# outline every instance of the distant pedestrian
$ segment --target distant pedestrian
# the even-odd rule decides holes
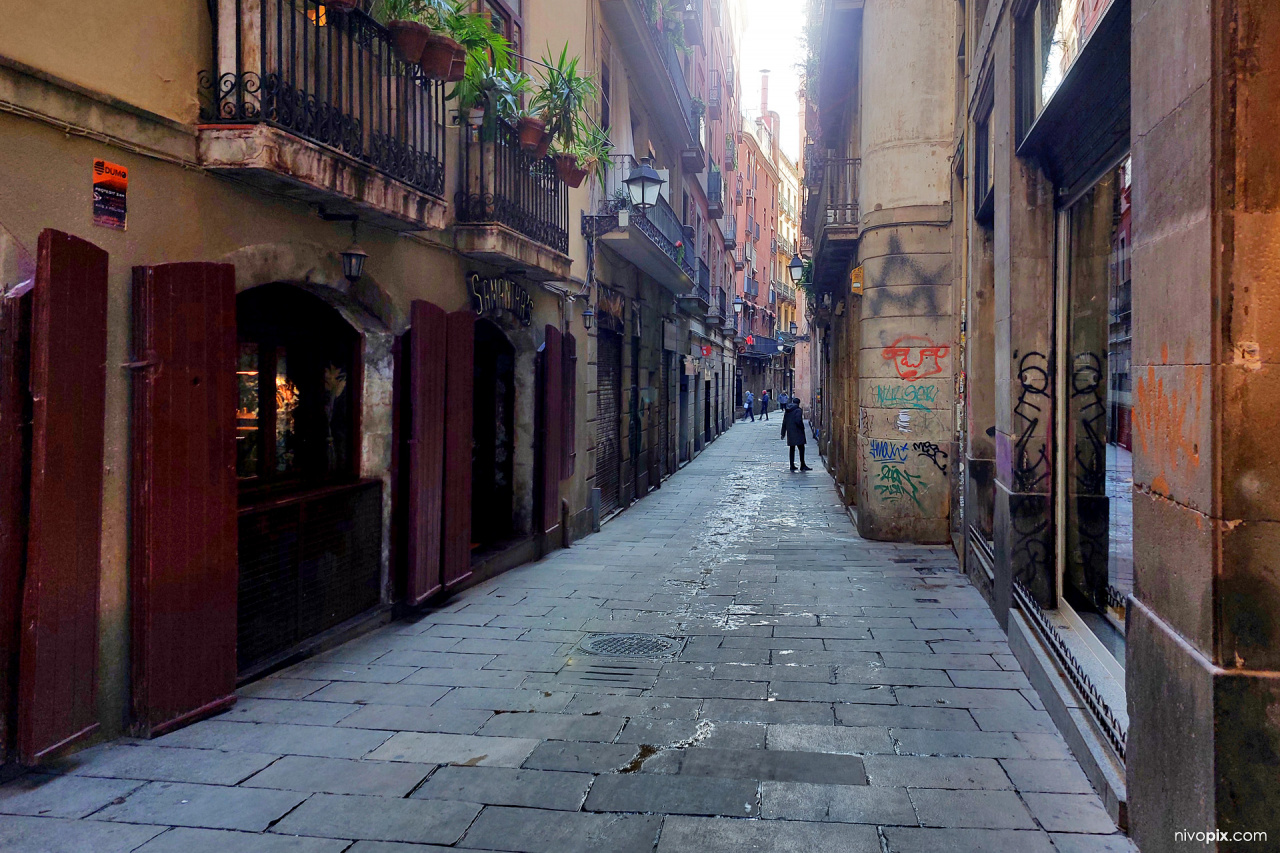
[[[762,392],[761,401],[762,420],[769,420],[769,390],[767,389]]]
[[[811,471],[805,461],[805,450],[806,440],[804,420],[801,407],[795,398],[791,398],[786,406],[781,431],[781,438],[785,439],[789,445],[790,467],[793,472],[797,470],[796,461],[796,451],[798,447],[800,459],[799,471]]]
[[[754,398],[753,393],[747,390],[744,401],[744,414],[743,419],[746,420],[749,416],[752,423],[755,421],[753,406],[754,406]]]
[[[778,396],[778,404],[780,408],[785,410],[790,398],[786,391],[781,391]]]

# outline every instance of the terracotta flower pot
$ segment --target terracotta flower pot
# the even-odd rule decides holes
[[[529,117],[521,117],[516,124],[520,147],[527,151],[535,151],[545,140],[549,145],[549,137],[546,131],[546,123],[540,119]]]
[[[432,32],[426,37],[424,48],[420,57],[420,66],[423,73],[428,79],[445,80],[449,79],[455,56],[461,49],[459,43],[445,35]]]
[[[570,154],[558,154],[555,159],[557,174],[565,183],[574,188],[580,187],[587,176],[587,170],[578,168],[576,155]]]
[[[547,156],[552,139],[550,134],[545,132],[539,143],[532,152],[537,159],[542,159]]]
[[[401,60],[410,65],[418,63],[421,58],[427,40],[432,34],[429,28],[417,22],[396,20],[388,22],[387,27],[390,34],[393,48]]]
[[[455,83],[464,79],[465,75],[466,61],[466,53],[465,49],[461,49],[454,54],[449,72],[444,82]]]

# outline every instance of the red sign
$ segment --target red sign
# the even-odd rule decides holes
[[[705,357],[710,357],[713,352],[713,347],[710,345],[703,345],[701,348],[702,355]]]
[[[126,204],[128,181],[128,168],[99,159],[95,159],[93,167],[93,221],[95,225],[125,231],[126,223]]]
[[[749,346],[754,344],[754,336],[748,335],[745,340],[745,343]]]

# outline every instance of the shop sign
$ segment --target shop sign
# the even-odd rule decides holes
[[[504,311],[511,313],[525,326],[530,326],[532,318],[532,299],[527,290],[512,280],[504,277],[496,278],[486,278],[474,273],[469,276],[469,288],[473,309],[480,316],[492,315]]]
[[[713,353],[713,347],[710,345],[701,345],[701,353],[703,357],[711,357]]]
[[[93,221],[95,225],[118,230],[126,230],[128,172],[127,168],[101,159],[95,159],[93,166]]]
[[[850,275],[851,289],[851,293],[858,295],[862,294],[863,290],[863,266],[859,265],[853,269]]]

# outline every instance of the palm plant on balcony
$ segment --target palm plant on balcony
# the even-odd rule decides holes
[[[605,171],[603,166],[612,150],[613,144],[603,130],[579,116],[576,120],[578,124],[574,134],[574,141],[568,146],[557,145],[556,156],[557,173],[570,187],[578,188],[588,176],[595,175],[600,181],[602,192],[605,188]]]
[[[598,96],[599,90],[591,76],[578,72],[579,57],[569,57],[566,44],[558,58],[544,57],[540,71],[542,84],[538,93],[531,102],[530,108],[541,119],[546,136],[544,144],[549,144],[551,139],[555,139],[564,157],[573,157],[572,148],[576,144],[579,127],[585,123],[579,118],[585,114],[589,103]]]
[[[425,77],[458,83],[465,76],[467,56],[475,55],[501,68],[509,65],[511,46],[483,17],[468,12],[469,0],[379,0],[373,16],[386,24],[391,35],[393,47],[404,62],[418,65]]]
[[[477,54],[467,54],[467,72],[447,97],[455,101],[458,114],[474,127],[481,127],[487,113],[495,120],[501,119],[514,123],[523,98],[531,87],[531,78],[525,73],[510,67],[496,67]]]

